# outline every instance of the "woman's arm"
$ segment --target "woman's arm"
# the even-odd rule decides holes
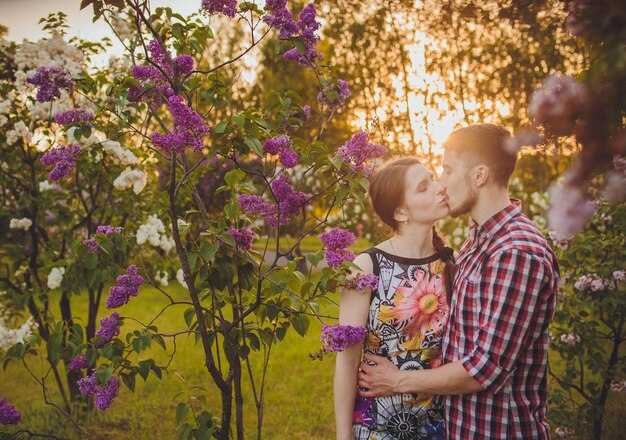
[[[345,351],[337,353],[334,382],[334,398],[337,440],[350,440],[352,436],[352,420],[357,389],[357,374],[361,358],[363,343],[348,346]],[[357,327],[366,327],[370,304],[370,295],[357,290],[344,289],[340,297],[339,324]],[[362,269],[361,274],[371,274],[373,269],[371,258],[368,254],[361,254],[353,261]]]

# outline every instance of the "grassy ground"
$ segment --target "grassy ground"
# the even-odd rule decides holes
[[[263,439],[291,439],[334,439],[334,429],[332,403],[332,381],[334,358],[329,357],[320,362],[310,360],[307,353],[316,351],[319,347],[319,324],[314,324],[304,339],[292,331],[274,350],[270,363],[267,381],[267,393],[263,435]],[[145,384],[139,377],[135,394],[122,386],[120,394],[110,409],[104,412],[97,411],[80,419],[81,426],[89,433],[88,439],[107,440],[176,439],[175,407],[182,398],[173,399],[180,392],[190,393],[193,386],[200,386],[206,389],[207,404],[201,407],[215,413],[219,413],[219,396],[202,364],[202,350],[190,339],[178,338],[177,353],[170,369],[180,372],[164,375],[162,381],[151,375]],[[0,394],[16,406],[23,415],[23,422],[17,427],[35,432],[53,434],[73,439],[81,438],[71,424],[51,407],[43,403],[41,389],[20,364],[10,363],[6,371],[0,373]],[[130,314],[145,322],[154,316],[165,302],[159,292],[145,287],[139,296],[120,309],[121,314]],[[626,439],[623,429],[623,421],[626,414],[626,396],[612,393],[608,404],[605,429],[607,439]],[[185,307],[172,308],[155,323],[162,332],[171,332],[182,329],[181,317]],[[246,438],[256,438],[256,423],[252,395],[248,386],[244,391],[246,402]],[[141,358],[155,356],[160,363],[166,361],[166,354],[156,345],[152,352],[142,352]],[[44,365],[33,356],[28,363],[36,375],[41,375]],[[55,386],[50,379],[49,384],[55,400],[59,402]],[[175,294],[182,297],[185,293],[175,284]],[[132,329],[133,323],[128,320],[123,328]],[[76,311],[79,316],[84,316],[84,310],[78,307]]]
[[[263,439],[317,439],[334,437],[332,402],[332,386],[333,358],[313,362],[306,354],[319,350],[320,324],[313,323],[306,337],[302,338],[296,332],[289,332],[285,339],[274,347],[267,376],[265,418],[263,428]],[[145,384],[139,376],[134,394],[122,385],[120,394],[108,411],[98,411],[86,418],[81,417],[81,424],[91,439],[164,439],[177,438],[177,427],[175,421],[175,407],[185,397],[173,398],[180,392],[190,393],[193,387],[205,387],[207,404],[196,403],[215,414],[219,414],[219,395],[202,363],[202,348],[195,345],[192,338],[179,337],[177,341],[177,354],[170,368],[180,374],[167,374],[160,380],[151,375]],[[10,362],[6,371],[0,373],[0,395],[16,406],[23,415],[23,420],[18,427],[34,432],[54,434],[70,438],[80,437],[69,421],[58,414],[55,409],[44,404],[40,387],[20,363]],[[165,303],[159,293],[151,288],[144,288],[138,297],[120,309],[120,314],[135,316],[144,322],[155,316]],[[165,333],[184,329],[182,314],[186,307],[171,307],[155,324]],[[246,397],[246,438],[256,438],[256,415],[251,389],[247,385],[243,392]],[[168,355],[156,344],[151,351],[142,352],[140,357],[147,358],[153,354],[159,363],[165,363]],[[36,356],[29,358],[29,366],[39,378],[46,367]],[[47,382],[56,401],[59,402],[56,386],[50,377]],[[132,321],[126,321],[122,331],[134,328]],[[79,315],[83,315],[85,310],[77,310]],[[178,296],[184,294],[179,287]]]

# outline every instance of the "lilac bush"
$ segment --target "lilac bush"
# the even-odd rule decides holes
[[[328,267],[309,274],[304,259],[315,267],[322,254],[301,255],[301,240],[342,223],[342,203],[363,203],[367,181],[365,172],[383,152],[367,137],[365,144],[337,151],[337,145],[327,145],[324,128],[351,96],[348,83],[335,77],[333,66],[320,65],[319,25],[313,3],[305,6],[296,19],[286,0],[268,0],[264,6],[234,1],[199,1],[205,15],[185,18],[164,7],[151,12],[147,3],[125,2],[126,23],[115,11],[94,9],[107,17],[130,52],[103,70],[87,69],[80,49],[74,49],[58,35],[54,47],[63,47],[69,61],[58,66],[26,66],[29,88],[13,103],[0,87],[0,110],[9,101],[12,132],[1,152],[3,161],[22,160],[21,175],[0,176],[0,184],[8,195],[22,178],[27,196],[7,201],[1,215],[12,220],[11,255],[27,254],[15,261],[16,278],[4,284],[15,287],[15,304],[25,305],[24,296],[34,300],[26,306],[40,325],[37,337],[12,346],[7,358],[28,362],[26,353],[38,351],[45,355],[58,378],[64,363],[67,382],[58,386],[70,391],[63,413],[71,417],[73,401],[92,401],[100,411],[113,405],[122,385],[134,392],[137,378],[162,377],[171,365],[157,362],[151,350],[165,350],[170,358],[175,357],[177,337],[193,336],[203,357],[203,364],[220,397],[220,421],[209,429],[200,417],[179,419],[181,438],[189,438],[204,429],[217,438],[243,437],[242,380],[252,382],[258,429],[262,426],[264,388],[269,356],[259,361],[247,354],[252,350],[269,352],[291,329],[305,335],[328,293],[336,291],[348,274],[353,253],[347,249],[355,238],[335,229],[326,235]],[[282,57],[314,71],[319,102],[308,102],[292,93],[273,92],[255,106],[232,104],[228,71],[266,39],[276,36]],[[227,61],[205,57],[210,48],[213,30],[203,21],[216,14],[249,24],[250,45]],[[118,309],[140,294],[140,287],[147,284],[168,303],[149,323],[134,319],[132,306],[124,307],[124,318],[116,311],[102,318],[100,307]],[[56,288],[60,299],[62,325],[49,321],[47,292]],[[85,328],[74,316],[71,305],[79,298],[88,303]],[[168,314],[176,331],[163,334],[154,323],[163,312]],[[357,282],[359,289],[375,288],[376,280],[365,276]],[[311,112],[320,116],[321,126],[311,127]],[[305,184],[312,178],[324,184],[314,190]],[[136,329],[127,332],[123,323],[131,321]],[[105,46],[81,46],[104,52]],[[296,244],[284,245],[288,233]]]

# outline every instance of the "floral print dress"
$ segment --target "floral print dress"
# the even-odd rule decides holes
[[[445,290],[441,276],[444,266],[439,253],[420,259],[415,259],[396,256],[376,248],[371,248],[366,251],[371,257],[374,264],[374,273],[379,276],[378,289],[372,293],[367,327],[368,333],[364,343],[364,352],[385,356],[402,370],[417,370],[435,368],[441,364],[441,340],[450,314],[446,301]],[[445,429],[443,419],[443,403],[440,396],[409,394],[398,394],[387,397],[375,398],[364,398],[357,395],[353,417],[353,439],[388,440],[445,439]]]

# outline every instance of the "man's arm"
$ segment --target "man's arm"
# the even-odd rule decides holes
[[[542,316],[542,288],[546,271],[542,264],[530,254],[516,250],[508,250],[494,256],[487,264],[480,287],[480,317],[473,340],[474,349],[463,358],[434,370],[399,371],[394,365],[382,358],[371,359],[379,365],[370,366],[361,363],[360,385],[369,388],[363,395],[368,397],[387,395],[399,392],[408,392],[440,394],[464,394],[489,389],[496,393],[506,381],[512,370],[534,327],[550,317]],[[363,373],[370,378],[361,380]]]
[[[369,389],[369,391],[360,390],[360,395],[364,397],[378,397],[401,393],[434,394],[461,394],[478,392],[484,389],[481,384],[468,374],[461,360],[443,366],[435,369],[425,370],[401,371],[386,358],[374,355],[366,354],[367,359],[377,364],[376,367],[361,363],[359,375],[359,387]]]

